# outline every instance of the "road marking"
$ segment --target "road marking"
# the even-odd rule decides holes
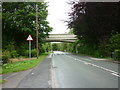
[[[91,63],[85,62],[84,63],[84,64],[89,65]]]
[[[31,73],[31,75],[34,75],[34,73]]]
[[[55,75],[55,70],[54,72],[55,69],[51,67],[51,88],[56,88],[56,84]]]
[[[85,63],[84,64],[93,66],[104,70],[112,73],[112,75],[119,77],[120,77],[120,73],[114,71],[100,66],[90,63],[89,62],[78,59],[74,58],[70,56],[66,55],[66,56],[78,61]]]
[[[48,55],[47,58],[52,58],[53,54],[54,53],[52,53]]]
[[[51,87],[51,81],[49,79],[48,83],[50,89]]]
[[[52,68],[57,68],[57,66],[55,66],[55,63],[52,59]]]
[[[18,74],[19,73],[14,73],[9,76],[4,78],[5,79],[11,78],[12,77]]]
[[[119,75],[115,73],[110,73],[115,76],[120,77]]]

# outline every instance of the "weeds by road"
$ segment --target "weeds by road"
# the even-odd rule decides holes
[[[1,79],[0,80],[0,84],[4,83],[6,81]]]
[[[0,74],[3,74],[15,72],[22,71],[33,68],[34,67],[45,58],[48,54],[47,53],[45,54],[41,54],[39,58],[39,59],[26,60],[13,63],[9,64],[4,64],[2,67],[2,69],[0,69]]]

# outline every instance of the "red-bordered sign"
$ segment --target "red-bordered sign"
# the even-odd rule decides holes
[[[30,34],[26,40],[29,41],[33,41],[33,39],[31,35]]]

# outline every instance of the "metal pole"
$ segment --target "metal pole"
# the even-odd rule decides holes
[[[31,41],[29,41],[29,58],[31,58]]]
[[[36,3],[36,54],[38,60],[38,5]]]

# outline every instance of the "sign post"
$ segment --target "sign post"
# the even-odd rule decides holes
[[[29,58],[31,58],[31,41],[29,41]]]
[[[31,35],[29,35],[27,39],[28,42],[29,40],[29,58],[31,58],[31,42],[33,39]]]

